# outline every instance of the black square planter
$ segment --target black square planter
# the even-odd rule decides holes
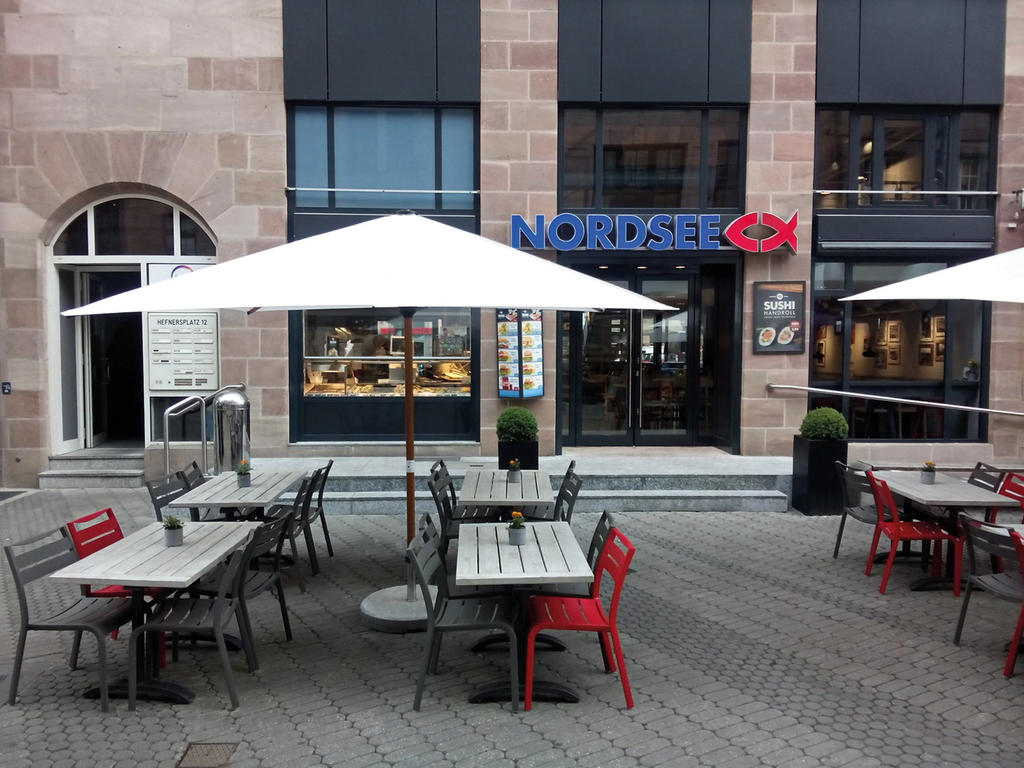
[[[835,461],[847,462],[848,443],[844,440],[810,440],[796,435],[793,445],[792,507],[807,515],[828,515],[841,513],[843,504],[842,490],[835,468]]]
[[[532,470],[539,469],[539,455],[538,441],[498,441],[498,467],[502,469],[508,469],[510,461],[517,458],[520,460],[521,469]]]

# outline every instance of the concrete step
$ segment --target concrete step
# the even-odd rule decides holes
[[[83,468],[79,469],[52,469],[40,473],[38,477],[40,489],[103,488],[136,488],[144,486],[144,470],[140,468],[136,469],[104,469]]]
[[[106,453],[84,451],[75,453],[49,457],[49,469],[56,471],[79,470],[107,470],[142,469],[144,465],[144,456],[143,452],[131,453]]]

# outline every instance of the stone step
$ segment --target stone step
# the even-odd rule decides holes
[[[652,475],[619,474],[615,475],[591,474],[582,476],[586,491],[616,491],[625,492],[648,491],[757,491],[788,490],[791,479],[789,475],[763,474],[744,474],[718,475],[696,474]],[[345,493],[404,491],[406,478],[401,475],[336,476],[332,474],[327,481],[326,492]],[[551,475],[552,485],[556,489],[562,477]],[[457,487],[461,484],[461,474],[453,472]],[[425,483],[418,475],[417,485]]]
[[[144,485],[144,469],[103,469],[83,468],[81,469],[53,469],[42,472],[38,475],[39,489],[103,488],[138,488]]]
[[[144,456],[143,452],[110,454],[83,452],[49,457],[49,469],[56,471],[81,470],[90,469],[96,470],[131,469],[142,469],[144,465]]]

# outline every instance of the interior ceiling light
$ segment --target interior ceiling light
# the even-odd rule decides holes
[[[601,269],[607,269],[610,267],[607,265],[599,265],[598,268]]]
[[[636,269],[639,270],[644,270],[648,268],[644,265],[637,265]]]
[[[676,265],[675,268],[681,270],[686,268],[686,266],[684,265]]]

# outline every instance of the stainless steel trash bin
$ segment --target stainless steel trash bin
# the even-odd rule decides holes
[[[218,475],[224,471],[234,471],[243,460],[250,461],[250,403],[244,391],[237,389],[227,389],[217,394],[212,401],[214,453],[214,474]]]

